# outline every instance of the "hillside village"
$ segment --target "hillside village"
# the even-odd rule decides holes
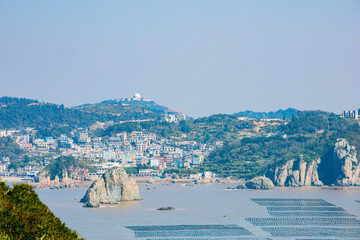
[[[269,137],[279,135],[286,138],[283,132],[277,130],[279,126],[286,126],[292,115],[296,114],[296,110],[283,111],[281,116],[277,113],[257,113],[248,111],[238,115],[215,115],[204,119],[190,120],[193,128],[189,130],[189,121],[182,112],[171,111],[164,107],[157,105],[148,99],[143,99],[138,93],[133,98],[114,100],[123,104],[135,104],[140,106],[146,104],[151,103],[150,109],[164,110],[162,122],[169,124],[176,124],[180,129],[185,128],[182,132],[176,132],[175,136],[171,133],[165,137],[152,128],[134,131],[117,131],[118,127],[128,123],[140,123],[153,122],[153,120],[133,119],[126,121],[106,121],[102,122],[98,121],[87,127],[80,127],[74,128],[66,134],[39,136],[38,129],[31,127],[12,128],[0,130],[0,139],[7,138],[14,142],[21,153],[11,157],[4,155],[0,160],[0,176],[9,176],[19,177],[27,181],[34,181],[40,171],[58,158],[64,156],[70,156],[82,161],[93,167],[94,171],[90,173],[99,176],[108,169],[117,166],[121,166],[129,168],[137,168],[136,175],[140,177],[160,177],[165,169],[196,169],[195,173],[209,154],[222,147],[225,141],[236,141],[248,137]],[[345,111],[341,114],[341,118],[351,118],[358,120],[359,110],[354,111]],[[315,134],[322,134],[325,129],[317,129]],[[266,116],[262,119],[256,119],[249,116]],[[280,117],[290,113],[288,118]],[[215,176],[210,171],[206,175]],[[112,129],[111,134],[107,133],[108,129]],[[76,108],[83,109],[85,105]]]
[[[0,131],[0,137],[12,137],[20,148],[28,152],[28,156],[33,158],[42,159],[42,161],[37,161],[29,162],[25,167],[16,169],[7,169],[10,163],[10,159],[6,157],[2,159],[1,168],[1,175],[8,175],[26,176],[30,178],[35,176],[42,166],[46,166],[59,156],[72,156],[78,159],[86,160],[97,168],[97,174],[101,174],[107,169],[115,166],[134,167],[138,165],[147,165],[151,167],[162,169],[171,168],[191,167],[198,166],[203,160],[216,146],[220,146],[223,142],[218,142],[214,145],[203,144],[192,141],[183,141],[177,142],[166,139],[160,138],[154,133],[146,133],[139,131],[135,131],[129,134],[125,132],[118,133],[115,137],[110,137],[105,141],[100,137],[90,137],[91,130],[85,129],[77,129],[72,132],[70,137],[63,134],[59,137],[48,137],[41,139],[35,137],[36,130],[27,127],[24,134],[19,130],[6,130]],[[103,126],[100,122],[97,126],[90,127],[90,129]]]
[[[80,128],[72,130],[69,135],[62,134],[58,137],[50,136],[43,138],[36,137],[37,130],[33,128],[0,130],[0,137],[10,137],[24,152],[23,156],[33,160],[27,162],[25,166],[20,166],[15,169],[12,166],[10,157],[3,157],[0,161],[0,175],[5,176],[16,176],[32,182],[42,168],[50,164],[57,158],[61,156],[70,156],[84,161],[95,167],[96,171],[95,174],[100,175],[110,168],[115,166],[132,167],[143,166],[150,169],[139,170],[138,176],[149,176],[156,177],[161,175],[161,171],[166,169],[187,168],[189,169],[198,167],[209,154],[215,149],[223,145],[223,141],[216,141],[210,144],[196,141],[190,141],[186,139],[186,134],[183,134],[183,138],[163,138],[156,134],[149,131],[118,132],[113,136],[99,137],[94,135],[94,132],[105,129],[114,124],[111,122],[99,122],[87,128]],[[254,121],[256,124],[252,133],[248,129],[239,133],[240,137],[252,136],[256,134],[262,135],[260,129],[271,124],[269,121],[257,121],[244,117],[238,117],[238,121]]]

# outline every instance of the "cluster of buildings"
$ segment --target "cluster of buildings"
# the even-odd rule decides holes
[[[359,118],[360,113],[360,109],[356,110],[343,111],[340,115],[341,117],[346,118],[352,118],[356,120],[360,119]]]
[[[23,149],[28,152],[27,156],[36,158],[41,161],[33,161],[29,162],[26,169],[13,169],[11,173],[17,173],[27,175],[31,175],[41,167],[47,165],[60,156],[70,156],[87,161],[98,169],[99,174],[103,172],[107,169],[115,166],[134,167],[140,164],[149,166],[157,169],[176,168],[191,168],[199,165],[210,152],[217,146],[221,146],[220,141],[214,145],[203,144],[193,141],[178,141],[161,138],[154,133],[149,132],[135,131],[130,133],[120,132],[110,137],[103,137],[94,136],[93,126],[87,129],[77,129],[73,131],[68,135],[63,134],[58,137],[51,136],[43,138],[37,138],[35,129],[29,128],[21,130],[6,130],[0,131],[1,136],[9,136]],[[0,175],[9,174],[11,170],[7,168],[10,161],[0,160]]]

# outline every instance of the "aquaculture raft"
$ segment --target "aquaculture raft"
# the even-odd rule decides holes
[[[328,237],[335,240],[333,237],[347,238],[347,239],[352,238],[360,239],[360,220],[354,215],[350,214],[344,209],[322,199],[298,198],[253,198],[252,201],[267,208],[269,214],[274,217],[266,218],[246,218],[246,220],[256,226],[260,226],[263,230],[268,232],[274,237],[313,237],[325,240],[324,238]]]
[[[244,228],[237,225],[158,225],[156,226],[129,226],[126,228],[133,230],[136,238],[161,238],[161,239],[169,237],[182,237],[221,237],[244,236],[248,236],[253,234]]]

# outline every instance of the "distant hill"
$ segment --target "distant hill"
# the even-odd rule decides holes
[[[150,121],[137,123],[133,122],[128,122],[120,124],[115,124],[103,130],[98,130],[97,135],[102,137],[109,136],[115,136],[116,133],[123,132],[142,131],[155,133],[160,136],[166,138],[179,138],[183,135],[187,135],[182,140],[187,140],[196,141],[204,143],[213,143],[217,141],[230,141],[239,138],[239,132],[245,129],[250,130],[254,128],[254,124],[248,121],[238,121],[236,116],[227,114],[217,114],[212,116],[195,119],[190,119],[185,121],[181,121],[177,123],[171,123],[156,121]]]
[[[281,132],[289,135],[308,134],[313,134],[319,130],[326,130],[330,132],[335,132],[344,129],[350,125],[350,123],[354,123],[352,119],[341,118],[337,114],[321,111],[301,111],[292,117],[292,120],[288,124],[280,126],[278,129]]]
[[[72,108],[88,113],[102,115],[110,115],[114,117],[117,121],[138,120],[143,120],[147,119],[156,120],[161,120],[164,113],[163,111],[156,110],[152,110],[143,106],[139,105],[135,105],[120,103],[122,102],[108,100],[97,104],[88,104],[79,106]]]
[[[297,114],[300,111],[293,108],[289,108],[285,110],[281,110],[281,109],[275,112],[271,111],[272,112],[259,112],[249,111],[249,110],[236,113],[234,114],[237,115],[242,116],[250,118],[259,119],[289,119],[293,116]]]
[[[90,125],[98,121],[111,120],[115,118],[110,115],[106,115],[92,114],[76,109],[67,108],[62,105],[60,105],[49,103],[41,103],[36,100],[20,98],[6,97],[0,97],[0,129],[28,127],[43,128],[52,128],[67,125],[74,128],[75,126],[82,127]]]
[[[27,127],[33,127],[39,129],[39,133],[50,134],[56,132],[56,135],[61,134],[65,125],[71,128],[78,127],[87,127],[93,124],[97,121],[114,121],[143,120],[147,119],[154,120],[162,120],[164,115],[168,108],[157,104],[152,101],[139,101],[133,100],[129,101],[123,100],[108,100],[95,104],[87,104],[71,108],[64,107],[64,106],[51,103],[43,103],[36,100],[30,99],[10,97],[0,97],[0,129],[18,128]]]
[[[210,170],[225,176],[251,177],[262,175],[272,166],[281,166],[288,161],[293,159],[297,159],[301,156],[304,160],[309,162],[319,158],[324,159],[328,158],[327,154],[333,149],[335,143],[338,138],[346,138],[360,153],[360,125],[351,119],[345,119],[331,113],[320,111],[304,111],[294,115],[289,123],[279,125],[275,131],[278,135],[267,137],[259,137],[245,138],[224,144],[224,146],[213,151],[205,160],[202,166],[205,170]]]
[[[99,106],[107,106],[105,105],[112,106],[126,106],[130,105],[133,106],[137,106],[152,112],[161,113],[165,113],[165,111],[170,111],[170,109],[169,108],[158,104],[154,101],[149,100],[147,99],[137,98],[133,97],[135,98],[124,98],[120,99],[106,100],[99,103],[89,104],[80,105],[75,107],[75,108],[80,109]]]

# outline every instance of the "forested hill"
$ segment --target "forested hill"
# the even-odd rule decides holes
[[[239,138],[241,136],[241,132],[246,130],[251,131],[255,128],[254,124],[250,121],[238,121],[236,116],[225,114],[212,115],[212,116],[195,119],[184,120],[177,123],[169,123],[162,121],[149,121],[136,123],[134,122],[128,122],[120,124],[115,124],[103,130],[99,130],[96,134],[101,137],[114,136],[118,133],[121,132],[143,131],[156,133],[159,137],[179,139],[199,142],[204,143],[213,143],[217,141],[232,141]]]
[[[43,130],[46,129],[54,129],[65,126],[72,128],[79,127],[86,127],[91,125],[98,121],[114,121],[141,120],[145,119],[158,120],[162,119],[161,110],[154,111],[147,109],[143,106],[137,105],[132,105],[105,101],[100,104],[90,105],[84,105],[81,107],[68,108],[60,105],[49,103],[43,103],[36,100],[22,98],[6,97],[0,97],[0,129],[18,128],[25,127],[32,127]],[[158,109],[162,109],[166,108],[159,105]],[[157,109],[156,104],[152,108]]]
[[[109,101],[105,101],[98,104],[88,104],[80,106],[74,107],[74,109],[82,111],[88,113],[102,115],[109,115],[114,117],[117,121],[138,120],[143,120],[147,119],[156,120],[161,120],[164,113],[163,111],[153,110],[147,109],[146,107],[139,105],[133,105],[125,104],[118,102]]]
[[[359,123],[351,119],[345,119],[330,113],[318,111],[308,111],[304,112],[299,112],[288,124],[280,125],[276,128],[277,135],[269,137],[261,137],[245,138],[241,140],[225,143],[224,146],[214,151],[206,158],[202,167],[207,170],[213,171],[225,176],[251,177],[264,174],[271,166],[275,165],[280,166],[289,160],[296,159],[300,156],[306,161],[311,161],[317,158],[325,158],[327,153],[333,149],[335,143],[338,138],[344,138],[360,152],[360,128]]]
[[[0,100],[0,129],[27,127],[44,128],[57,127],[65,125],[72,127],[80,127],[87,126],[96,122],[97,121],[101,121],[114,119],[114,117],[107,115],[91,114],[75,109],[67,108],[62,105],[58,105],[49,103],[41,103],[36,100],[26,99],[22,98],[2,97]]]
[[[259,112],[249,111],[249,110],[236,113],[235,115],[237,115],[255,119],[290,119],[300,111],[293,108],[289,108],[285,110],[280,110],[273,112]]]
[[[152,113],[163,114],[167,111],[171,111],[168,107],[157,104],[155,101],[145,100],[139,99],[141,100],[129,99],[114,99],[112,100],[107,100],[97,103],[89,104],[85,104],[74,107],[74,108],[79,109],[104,109],[103,106],[114,106],[118,108],[114,113],[119,113],[119,109],[121,111],[120,107],[122,106],[123,110],[127,108],[139,111],[140,110],[147,112],[148,111]]]

